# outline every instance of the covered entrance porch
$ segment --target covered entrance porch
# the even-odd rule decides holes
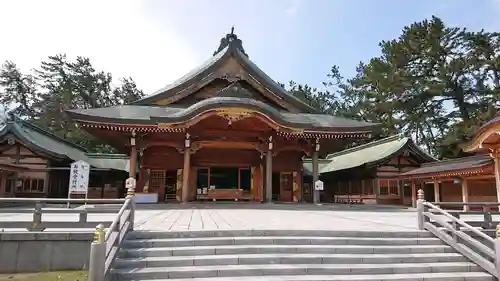
[[[259,102],[225,97],[226,104],[214,104],[215,100],[201,102],[205,108],[201,108],[199,104],[183,109],[186,115],[183,121],[171,122],[172,117],[155,117],[156,125],[128,125],[114,124],[97,126],[83,123],[84,127],[93,134],[106,139],[114,140],[115,146],[128,139],[128,144],[124,148],[130,151],[130,167],[134,167],[137,160],[139,171],[130,170],[129,177],[138,176],[137,186],[138,198],[148,198],[147,202],[185,202],[201,200],[221,200],[267,202],[302,202],[303,164],[304,156],[312,159],[313,179],[319,179],[319,157],[327,151],[334,151],[352,139],[366,136],[369,132],[347,133],[317,131],[291,127],[280,113]],[[314,202],[319,202],[319,193],[315,192],[312,197]],[[199,112],[193,116],[192,112]]]
[[[253,200],[253,186],[252,167],[225,166],[214,166],[212,167],[198,167],[196,177],[197,177],[196,190],[196,200],[210,200],[214,201],[219,200],[232,200],[236,201],[243,200]]]
[[[312,148],[310,141],[297,138],[287,138],[277,133],[269,123],[251,116],[239,120],[225,115],[213,114],[199,121],[183,132],[176,132],[148,134],[148,140],[144,140],[139,151],[139,168],[138,192],[157,193],[159,200],[168,202],[175,201],[185,202],[192,201],[218,201],[222,200],[262,202],[266,201],[299,202],[301,198],[302,166],[302,156],[311,155]]]

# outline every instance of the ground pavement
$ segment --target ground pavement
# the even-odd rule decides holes
[[[356,230],[361,231],[366,230],[407,231],[416,230],[417,221],[415,212],[399,208],[370,208],[353,206],[349,208],[348,206],[328,205],[318,206],[301,204],[297,205],[282,205],[276,204],[272,206],[243,204],[239,205],[233,204],[229,205],[217,204],[203,205],[198,204],[179,208],[170,208],[162,210],[139,210],[136,217],[136,229],[145,230],[169,230],[174,231],[232,229],[236,230],[245,229],[291,229],[346,230]]]
[[[234,203],[197,203],[195,204],[173,204],[139,205],[136,214],[135,229],[142,230],[173,231],[200,230],[236,230],[259,229],[306,229],[329,230],[383,231],[411,231],[416,230],[417,224],[416,212],[412,209],[384,206],[355,206],[327,204],[318,206],[310,204],[270,204]],[[45,214],[42,219],[46,221],[77,221],[79,215],[73,214]],[[5,220],[29,221],[33,218],[31,214],[16,214],[14,207],[12,213],[0,213],[0,221]],[[88,221],[95,221],[97,226],[100,220],[113,220],[114,214],[89,214]],[[61,231],[55,229],[45,231]]]

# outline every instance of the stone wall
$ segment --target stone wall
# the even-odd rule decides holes
[[[88,268],[90,245],[93,239],[93,233],[57,232],[36,233],[24,232],[0,232],[0,273],[17,273],[47,271],[66,270],[76,270]]]

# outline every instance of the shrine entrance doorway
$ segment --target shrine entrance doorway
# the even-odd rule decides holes
[[[165,201],[171,201],[176,200],[177,184],[177,170],[166,170],[165,173],[164,194],[165,192]]]
[[[283,202],[293,202],[293,176],[292,172],[282,172],[280,176],[280,195],[279,200]]]
[[[249,200],[252,198],[251,193],[252,179],[250,167],[223,167],[214,166],[210,167],[203,167],[197,168],[197,182],[196,186],[197,192],[197,200],[210,200],[214,201],[219,200],[232,200],[236,201],[240,199],[245,199]]]

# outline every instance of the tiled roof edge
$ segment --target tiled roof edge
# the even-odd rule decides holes
[[[330,160],[335,157],[359,151],[364,149],[373,147],[379,145],[394,141],[399,140],[403,138],[407,138],[407,142],[410,139],[400,134],[391,136],[378,140],[350,148],[337,152],[327,155],[326,159]]]

